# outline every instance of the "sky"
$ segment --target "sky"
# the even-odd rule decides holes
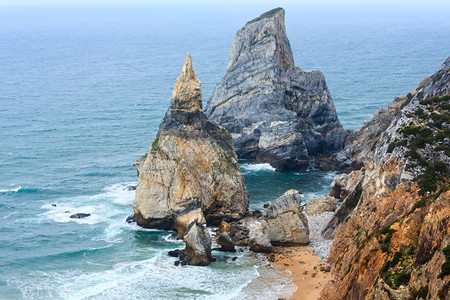
[[[309,5],[313,6],[330,5],[348,5],[363,6],[367,5],[374,6],[383,6],[387,5],[404,6],[409,6],[413,5],[418,6],[449,6],[450,1],[446,0],[282,0],[278,1],[262,0],[0,0],[0,6],[20,6],[25,5],[29,6],[52,5],[88,6],[135,5],[259,5],[285,6],[300,5]]]

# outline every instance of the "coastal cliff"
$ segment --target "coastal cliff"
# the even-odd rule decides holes
[[[194,221],[201,223],[216,224],[223,220],[236,220],[242,218],[248,209],[248,194],[244,185],[244,180],[239,167],[236,154],[233,149],[230,135],[226,130],[215,123],[208,120],[202,110],[202,101],[201,84],[193,69],[190,55],[188,54],[180,75],[177,79],[172,96],[171,104],[160,126],[159,131],[147,154],[136,161],[135,165],[138,171],[139,180],[133,205],[134,211],[133,219],[141,226],[150,228],[177,229],[179,237],[187,230],[189,225]]]
[[[342,204],[323,233],[334,238],[328,261],[333,264],[332,273],[333,278],[322,291],[321,299],[448,299],[450,275],[450,202],[449,177],[450,153],[450,57],[433,76],[426,78],[409,94],[395,99],[389,108],[377,111],[371,121],[364,125],[354,143],[344,150],[350,159],[346,164],[357,170],[338,176],[333,183],[332,195],[344,199]]]
[[[207,104],[205,112],[210,119],[219,123],[231,133],[234,147],[239,158],[249,158],[261,163],[269,163],[279,171],[304,168],[309,164],[311,158],[336,152],[343,149],[348,132],[343,129],[339,121],[323,74],[319,71],[304,72],[295,65],[291,47],[286,34],[285,21],[285,12],[281,7],[263,14],[259,17],[248,22],[235,36],[228,66],[225,75],[215,88]]]

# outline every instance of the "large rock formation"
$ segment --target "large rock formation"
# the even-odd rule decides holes
[[[245,246],[250,246],[250,249],[257,252],[270,252],[273,245],[305,245],[309,243],[309,234],[308,221],[301,206],[301,196],[299,192],[295,190],[288,190],[285,194],[278,198],[258,216],[248,216],[241,220],[231,225],[229,229],[229,234],[232,240],[236,245]]]
[[[322,292],[322,299],[448,299],[450,282],[450,198],[449,181],[450,149],[450,57],[434,75],[425,79],[409,94],[396,99],[391,107],[378,111],[370,122],[363,126],[356,141],[346,149],[354,158],[348,164],[354,166],[361,164],[363,168],[335,180],[333,194],[347,199],[336,212],[331,224],[325,232],[329,234],[336,230],[328,262],[333,263],[332,273],[333,278]]]
[[[188,54],[180,76],[177,78],[170,106],[160,126],[156,139],[152,144],[147,155],[137,160],[135,164],[138,171],[139,180],[133,205],[134,211],[134,220],[143,227],[167,229],[173,229],[175,222],[180,236],[194,220],[201,222],[205,219],[209,223],[218,223],[221,219],[234,220],[242,218],[248,209],[248,197],[244,182],[232,144],[230,134],[223,128],[208,120],[202,111],[202,103],[201,84],[192,67],[191,58]]]
[[[206,108],[206,114],[212,120],[216,121],[228,130],[233,138],[233,144],[239,157],[255,159],[259,162],[268,162],[278,170],[298,169],[308,165],[311,157],[333,153],[343,148],[347,134],[339,122],[324,76],[320,71],[304,72],[294,64],[294,59],[286,31],[284,19],[285,11],[278,7],[249,22],[237,33],[233,43],[230,59],[225,75],[215,88]]]

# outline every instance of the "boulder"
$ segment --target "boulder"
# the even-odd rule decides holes
[[[219,250],[221,251],[228,252],[235,252],[235,245],[234,243],[230,237],[227,232],[221,232],[223,233],[219,233],[217,238],[216,239],[217,244],[221,245],[220,246]]]
[[[301,196],[299,192],[295,190],[291,190],[275,200],[272,205],[263,211],[263,229],[266,233],[267,237],[271,241],[272,245],[305,245],[309,243],[309,233],[308,222],[301,206]]]
[[[199,209],[193,210],[176,218],[174,222],[174,227],[177,231],[177,237],[180,238],[184,235],[188,227],[191,223],[195,221],[201,224],[205,224],[206,222],[202,211],[201,208],[197,208]]]
[[[210,264],[214,260],[211,254],[211,249],[212,241],[208,231],[206,227],[196,221],[195,221],[190,224],[188,229],[183,237],[183,241],[185,242],[186,246],[183,253],[189,257],[188,264],[196,266],[206,266]]]
[[[218,228],[219,233],[226,232],[227,232],[231,229],[230,228],[231,225],[225,221],[222,220]]]
[[[308,221],[301,206],[301,196],[299,192],[295,190],[290,190],[276,200],[262,212],[260,217],[256,217],[251,215],[237,222],[233,223],[230,229],[230,237],[236,245],[243,246],[250,246],[251,251],[260,252],[270,252],[273,245],[304,245],[309,243],[309,234]]]
[[[173,91],[171,105],[159,127],[159,131],[147,154],[138,159],[135,164],[138,171],[139,180],[133,205],[134,211],[134,219],[138,225],[149,228],[174,229],[174,222],[180,230],[179,235],[186,229],[186,224],[195,219],[202,223],[201,212],[208,224],[217,225],[222,220],[237,220],[244,216],[248,208],[248,194],[244,185],[244,181],[232,143],[230,134],[225,129],[213,122],[209,121],[202,111],[202,103],[201,84],[193,69],[190,55],[188,54],[180,76],[178,77]],[[190,217],[179,218],[193,211]]]
[[[219,123],[231,133],[235,149],[239,158],[250,158],[262,163],[269,163],[279,171],[308,167],[311,158],[336,152],[342,149],[348,132],[341,126],[323,74],[319,71],[305,72],[295,66],[292,50],[286,33],[284,8],[276,8],[247,23],[235,36],[227,69],[223,78],[216,86],[207,104],[205,112],[210,119]]]
[[[305,210],[308,215],[310,216],[323,213],[324,212],[329,212],[327,211],[333,212],[336,210],[337,206],[336,200],[334,197],[328,196],[324,198],[315,198],[311,199],[307,202]]]

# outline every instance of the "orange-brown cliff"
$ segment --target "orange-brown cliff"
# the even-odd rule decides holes
[[[352,166],[362,165],[361,169],[339,177],[334,181],[333,196],[342,196],[343,202],[324,233],[335,237],[328,261],[333,264],[332,277],[321,294],[322,299],[449,299],[450,263],[450,187],[449,183],[450,153],[450,57],[435,74],[421,82],[417,88],[409,94],[396,99],[390,108],[378,111],[370,122],[363,126],[356,141],[345,150],[353,156]]]

